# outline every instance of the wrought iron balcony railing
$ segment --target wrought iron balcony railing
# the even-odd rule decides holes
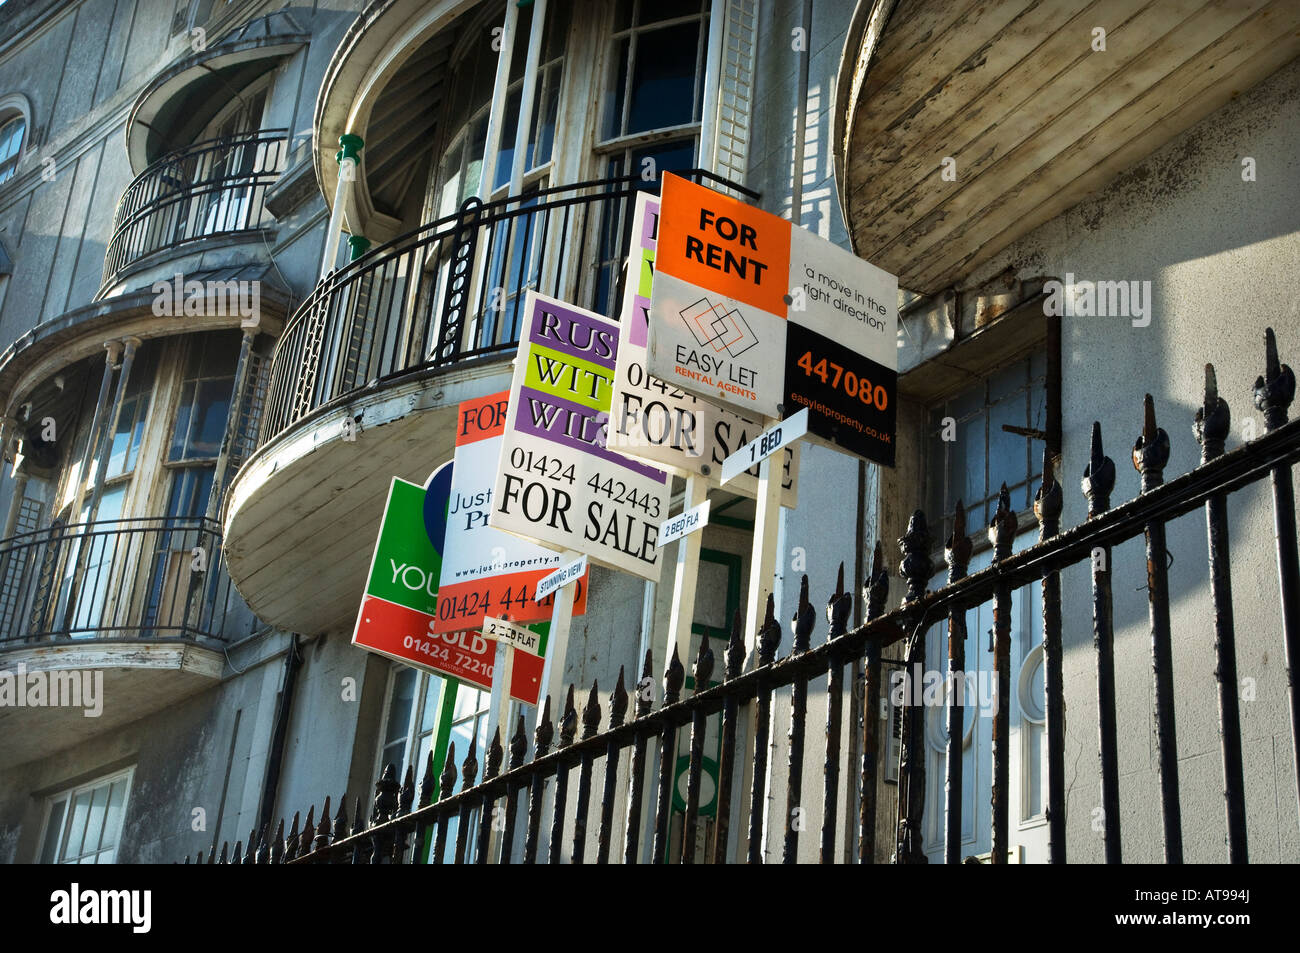
[[[413,370],[447,365],[513,348],[518,340],[525,292],[536,290],[615,317],[621,297],[618,288],[630,239],[632,201],[643,181],[632,175],[537,190],[485,204],[474,197],[465,201],[457,213],[441,218],[375,249],[327,276],[289,320],[274,354],[261,440],[262,444],[321,405],[372,383]],[[692,170],[681,175],[711,179],[732,190],[757,198],[757,194],[704,171]]]
[[[265,193],[282,171],[286,153],[287,130],[275,129],[206,141],[161,157],[142,172],[125,190],[115,213],[113,233],[105,255],[102,288],[111,284],[123,269],[157,251],[204,238],[259,229],[266,226],[268,217],[264,204]]]
[[[203,518],[152,517],[55,526],[0,540],[0,647],[14,647],[28,641],[67,638],[222,638],[230,585],[221,563],[221,536],[217,522]]]

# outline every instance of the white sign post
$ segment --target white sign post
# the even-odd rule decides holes
[[[573,613],[574,589],[572,582],[581,577],[586,568],[586,557],[569,550],[563,555],[567,564],[562,573],[579,564],[572,560],[579,559],[582,571],[571,575],[569,580],[560,584],[555,591],[547,653],[545,658],[541,684],[542,691],[554,698],[554,704],[559,705],[567,653],[568,641]],[[538,705],[544,705],[544,695]]]
[[[690,628],[693,620],[698,578],[698,567],[703,533],[691,533],[678,540],[676,567],[676,583],[672,597],[669,627],[669,642],[664,661],[665,673],[674,653],[678,653],[679,660],[689,669]],[[684,513],[707,506],[707,484],[702,477],[690,476],[686,479]]]

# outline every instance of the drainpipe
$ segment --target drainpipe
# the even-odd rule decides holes
[[[348,133],[340,136],[339,142],[341,147],[336,156],[339,166],[335,197],[327,230],[324,252],[320,272],[320,279],[324,279],[334,268],[343,228],[344,210],[347,198],[356,178],[360,152],[364,145],[362,137]]]
[[[269,830],[272,820],[280,776],[286,735],[294,697],[298,672],[302,665],[302,647],[299,642],[299,637],[294,634],[286,657],[284,681],[277,708],[266,772],[261,799],[261,808],[258,826],[258,834],[270,837],[273,831]]]

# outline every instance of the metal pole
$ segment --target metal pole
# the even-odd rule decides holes
[[[105,365],[91,427],[83,457],[82,465],[78,475],[77,488],[70,514],[70,521],[74,523],[79,520],[89,473],[97,457],[99,437],[104,421],[110,388],[115,367],[121,353],[122,341],[110,341],[105,344],[106,352]]]
[[[1292,762],[1296,777],[1296,794],[1300,805],[1300,684],[1300,604],[1300,555],[1297,550],[1297,529],[1291,466],[1280,466],[1273,469],[1271,476],[1274,501],[1275,537],[1277,552],[1285,656],[1287,665],[1292,736]],[[1295,397],[1296,381],[1291,367],[1280,363],[1273,329],[1267,328],[1265,336],[1266,362],[1265,374],[1257,379],[1254,388],[1255,405],[1264,413],[1266,430],[1273,431],[1287,422],[1287,410]]]
[[[344,211],[350,191],[356,178],[360,152],[364,145],[361,137],[350,133],[340,136],[340,149],[336,155],[339,166],[335,196],[327,231],[319,278],[323,280],[334,268],[344,223]]]
[[[229,410],[221,446],[214,469],[213,480],[205,515],[207,519],[218,520],[225,481],[232,447],[239,435],[238,431],[247,385],[252,345],[258,331],[255,326],[243,330]]]
[[[948,621],[948,662],[949,684],[952,695],[948,702],[946,764],[947,774],[945,784],[946,801],[945,864],[960,864],[963,803],[965,670],[966,613],[963,609],[950,613]],[[953,530],[946,547],[945,556],[949,569],[947,581],[951,584],[966,576],[973,547],[967,531],[966,516],[962,502],[958,501],[955,512]],[[957,683],[958,678],[962,679],[960,690]]]
[[[1152,642],[1157,753],[1161,789],[1162,813],[1166,863],[1183,863],[1174,701],[1173,670],[1165,525],[1163,520],[1154,520],[1146,525],[1147,591]],[[1144,400],[1144,426],[1132,452],[1134,466],[1141,474],[1141,490],[1145,493],[1161,484],[1163,469],[1170,457],[1170,445],[1167,433],[1156,425],[1153,399],[1148,393]]]
[[[1064,744],[1064,694],[1062,664],[1061,580],[1059,572],[1054,571],[1044,576],[1041,585],[1042,604],[1045,711],[1048,758],[1048,788],[1049,858],[1052,863],[1066,863]],[[1063,506],[1063,492],[1053,473],[1053,454],[1048,446],[1043,454],[1042,483],[1034,501],[1034,512],[1040,524],[1040,540],[1045,541],[1058,534]]]
[[[137,338],[125,338],[125,347],[111,410],[108,415],[105,433],[106,442],[97,462],[89,509],[86,522],[91,523],[95,521],[102,494],[113,438],[116,432],[135,354],[142,342]]]
[[[1220,728],[1229,862],[1248,863],[1241,727],[1237,691],[1237,674],[1230,566],[1230,551],[1226,495],[1218,494],[1206,502],[1211,597],[1214,608],[1216,675],[1219,687]],[[1213,365],[1207,363],[1204,400],[1195,417],[1195,433],[1202,447],[1202,464],[1222,455],[1230,424],[1230,413],[1226,401],[1219,397]]]

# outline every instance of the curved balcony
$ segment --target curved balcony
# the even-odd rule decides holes
[[[372,251],[327,276],[288,321],[275,350],[262,433],[263,444],[317,408],[347,394],[413,371],[438,368],[516,349],[528,289],[564,299],[615,318],[622,299],[618,289],[629,242],[633,198],[643,180],[637,174],[539,190],[485,204],[472,197],[455,214],[441,218]],[[756,194],[703,170],[690,170],[680,175],[708,179],[752,197]]]
[[[35,642],[81,639],[221,639],[230,581],[220,569],[220,531],[216,522],[203,518],[152,517],[55,526],[18,535],[0,542],[0,651]]]
[[[549,188],[488,203],[468,199],[458,211],[377,248],[326,277],[286,324],[273,356],[259,449],[245,462],[228,493],[225,515],[226,556],[232,578],[249,607],[265,621],[306,635],[347,630],[352,624],[369,559],[371,540],[393,476],[422,483],[437,463],[452,456],[457,402],[508,388],[527,290],[532,289],[608,315],[617,315],[635,193],[646,184],[635,175]],[[680,174],[713,179],[710,173],[694,171]],[[753,195],[719,178],[720,185]]]
[[[265,194],[283,169],[287,145],[287,130],[277,129],[207,141],[166,155],[151,164],[126,188],[115,212],[113,232],[105,253],[101,297],[128,269],[157,252],[204,239],[255,233],[268,226],[271,219],[264,205]]]
[[[219,683],[231,585],[220,563],[220,535],[216,524],[208,519],[163,517],[53,526],[0,541],[0,674],[13,677],[12,685],[24,698],[0,709],[0,768],[39,758],[130,723]]]

